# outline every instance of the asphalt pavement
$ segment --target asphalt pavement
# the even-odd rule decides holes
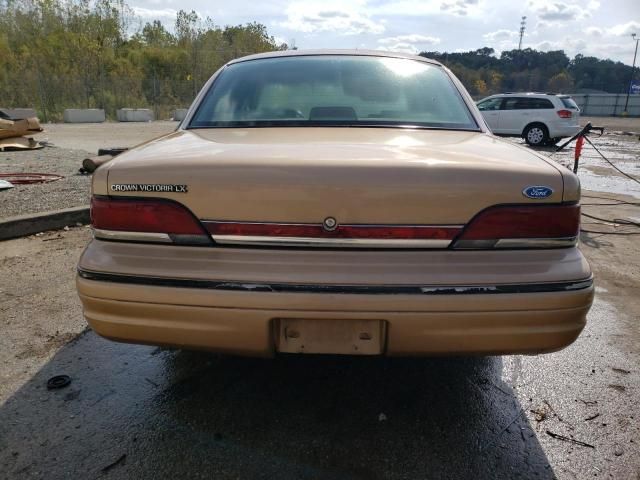
[[[0,409],[0,464],[10,478],[239,478],[553,478],[553,469],[526,414],[531,402],[521,402],[509,379],[523,370],[521,358],[396,359],[316,357],[281,357],[274,360],[245,359],[110,343],[87,331],[63,349]],[[69,374],[73,383],[60,390],[46,390],[47,379],[57,374]]]
[[[584,246],[596,270],[598,291],[586,330],[572,347],[549,355],[452,358],[412,358],[281,356],[274,359],[251,359],[116,343],[101,338],[88,329],[61,342],[34,373],[21,376],[22,380],[0,403],[0,479],[134,478],[139,479],[180,478],[389,479],[638,478],[640,459],[638,420],[639,378],[637,284],[617,287],[624,269],[616,267],[612,273],[598,255],[627,251],[635,245],[629,238],[616,238],[617,246],[596,238],[585,238]],[[20,301],[24,312],[39,324],[46,317],[55,328],[69,315],[76,317],[78,309],[71,276],[65,273],[87,238],[86,228],[3,242],[5,249],[23,277],[0,285],[6,296],[28,292]],[[47,381],[55,375],[68,375],[72,382],[62,389],[47,390]],[[636,255],[629,257],[630,273],[637,282]],[[31,275],[48,257],[45,276]],[[46,247],[58,244],[57,256]],[[37,298],[50,298],[45,307]],[[11,371],[22,368],[18,361]]]

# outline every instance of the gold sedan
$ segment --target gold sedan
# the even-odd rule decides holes
[[[121,154],[95,172],[92,187],[92,222],[95,235],[79,261],[77,284],[87,321],[98,334],[120,341],[204,349],[246,355],[270,356],[279,352],[400,355],[533,353],[558,350],[573,342],[583,329],[594,291],[591,270],[578,248],[580,187],[576,175],[547,158],[493,137],[462,84],[438,62],[420,57],[369,51],[290,51],[248,56],[228,63],[210,78],[176,131]]]

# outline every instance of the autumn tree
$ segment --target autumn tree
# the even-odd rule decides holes
[[[189,105],[206,80],[219,68],[230,60],[239,56],[283,48],[268,34],[265,26],[257,23],[220,27],[208,18],[202,18],[194,11],[178,11],[172,32],[158,20],[146,23],[136,30],[131,30],[137,19],[123,0],[0,0],[0,106],[35,106],[44,121],[60,119],[65,108],[103,108],[113,117],[116,109],[124,107],[153,107],[159,117],[170,115],[172,109]]]

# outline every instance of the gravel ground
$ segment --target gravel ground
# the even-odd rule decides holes
[[[53,147],[46,147],[40,150],[9,152],[0,152],[0,173],[47,173],[60,175],[65,178],[53,182],[41,184],[17,185],[11,189],[0,192],[0,219],[17,215],[28,214],[79,206],[88,205],[89,201],[90,176],[78,174],[78,170],[83,159],[87,157],[87,152]]]
[[[109,122],[101,124],[44,124],[45,131],[37,136],[37,140],[46,140],[59,147],[73,149],[78,149],[95,154],[99,148],[108,147],[132,147],[143,142],[174,131],[178,125],[178,122],[168,121],[157,121],[144,123],[127,123]]]
[[[45,184],[20,185],[10,190],[0,191],[0,220],[11,216],[36,213],[53,210],[88,205],[90,197],[90,176],[78,174],[82,160],[97,153],[99,147],[131,147],[142,142],[173,131],[178,126],[176,122],[162,121],[158,122],[135,124],[116,123],[94,124],[49,124],[44,126],[46,132],[36,135],[37,140],[50,142],[53,146],[37,150],[25,151],[0,152],[0,173],[45,173],[61,175],[63,179]]]

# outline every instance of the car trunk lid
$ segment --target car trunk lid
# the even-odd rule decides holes
[[[392,238],[451,239],[459,229],[485,208],[499,204],[562,203],[563,177],[555,166],[525,149],[516,147],[492,136],[474,132],[371,128],[251,128],[245,129],[202,129],[177,132],[124,153],[109,164],[108,195],[165,198],[182,203],[213,232],[222,225],[228,236],[239,225],[255,225],[243,233],[256,236],[255,224],[267,225],[264,236],[297,236],[288,226],[311,226],[318,232],[337,232],[327,236],[346,238],[367,238],[372,232],[359,227],[430,227],[412,231],[372,233]],[[548,189],[545,197],[528,198],[523,192],[530,186],[541,186]],[[340,229],[323,223],[333,219]]]

